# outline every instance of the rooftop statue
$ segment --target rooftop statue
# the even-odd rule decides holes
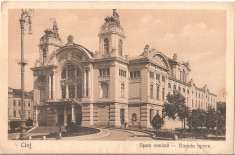
[[[113,9],[113,14],[110,18],[108,15],[105,19],[106,22],[115,22],[119,24],[120,24],[118,12],[117,14],[116,9]]]
[[[49,19],[53,22],[53,30],[56,32],[58,32],[58,27],[55,19],[53,18]]]

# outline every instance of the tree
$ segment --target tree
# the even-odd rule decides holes
[[[33,126],[33,120],[29,118],[26,120],[26,126]]]
[[[199,127],[203,128],[201,127],[204,125],[206,116],[205,111],[201,109],[193,109],[191,112],[190,116],[187,118],[187,124],[191,130],[191,128],[197,129]]]
[[[217,104],[217,108],[218,122],[218,128],[221,129],[225,129],[226,125],[226,103],[224,102],[218,102]]]
[[[21,124],[21,122],[19,121],[12,121],[11,120],[10,125],[11,130],[15,130],[15,128],[19,128]]]
[[[168,117],[173,119],[174,121],[177,117],[178,118],[181,120],[183,128],[185,129],[185,126],[186,120],[189,116],[189,109],[185,104],[185,98],[181,93],[177,91],[173,91],[173,93],[172,95],[168,94],[167,99],[168,103],[164,103],[163,107],[163,111],[165,114],[165,116],[169,116]]]
[[[154,128],[157,130],[157,129],[161,129],[161,128],[164,123],[163,119],[158,115],[160,114],[156,114],[153,118],[151,122],[151,124],[153,127]]]
[[[217,115],[215,111],[215,109],[210,106],[209,105],[208,110],[206,113],[206,117],[205,126],[207,129],[211,129],[209,128],[214,129],[216,127],[216,123]]]

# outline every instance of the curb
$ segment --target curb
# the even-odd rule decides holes
[[[62,137],[62,140],[69,140],[73,139],[80,138],[80,140],[78,139],[76,140],[81,141],[90,140],[104,137],[108,136],[110,133],[108,131],[104,131],[108,133],[107,134],[100,136],[96,137],[92,137],[84,139],[81,138],[92,136],[97,135],[98,135],[104,132],[101,128],[95,128],[100,130],[100,132],[99,133],[86,135],[82,136],[67,137]],[[91,127],[89,128],[93,128],[95,127]]]
[[[165,140],[174,140],[172,138],[160,137],[155,137],[155,134],[151,132],[147,131],[140,130],[136,130],[124,128],[120,128],[110,127],[104,127],[106,128],[110,129],[108,128],[119,130],[124,130],[134,131],[141,132],[151,135],[151,138],[156,140],[160,140],[157,138],[161,138]],[[127,132],[129,131],[125,131]],[[129,133],[131,133],[130,131]]]
[[[38,127],[34,127],[32,128],[25,133],[28,133],[37,128]]]

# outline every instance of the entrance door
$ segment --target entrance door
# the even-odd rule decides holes
[[[124,111],[125,113],[124,109],[120,109],[120,115],[121,125],[124,125],[125,122]]]
[[[62,126],[64,125],[64,114],[58,114],[58,124]]]

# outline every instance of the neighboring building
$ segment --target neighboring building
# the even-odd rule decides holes
[[[15,120],[20,120],[21,118],[21,90],[19,89],[15,89],[8,87],[8,122]],[[29,118],[33,119],[33,96],[32,92],[25,92],[25,102],[26,116],[27,120]]]
[[[120,23],[118,15],[114,9],[113,16],[105,18],[105,23],[101,26],[99,34],[99,52],[93,53],[83,46],[73,42],[73,36],[68,36],[68,41],[64,47],[59,36],[58,27],[54,21],[53,29],[45,29],[45,34],[41,37],[39,47],[39,58],[32,69],[34,77],[34,100],[36,112],[35,118],[40,126],[46,125],[51,126],[55,126],[59,123],[63,125],[70,121],[75,121],[80,124],[87,125],[121,126],[126,122],[130,125],[137,125],[150,128],[150,120],[158,113],[162,116],[162,106],[166,99],[167,94],[177,90],[181,91],[186,98],[187,105],[192,109],[201,108],[206,110],[209,105],[216,106],[216,95],[210,92],[206,85],[202,88],[198,88],[190,78],[190,70],[189,63],[179,62],[176,54],[170,59],[162,53],[154,49],[150,50],[148,45],[146,45],[142,54],[136,57],[128,57],[123,49],[126,37],[123,29]]]
[[[219,90],[217,94],[217,101],[222,102],[226,102],[226,90],[227,89],[223,88]]]

